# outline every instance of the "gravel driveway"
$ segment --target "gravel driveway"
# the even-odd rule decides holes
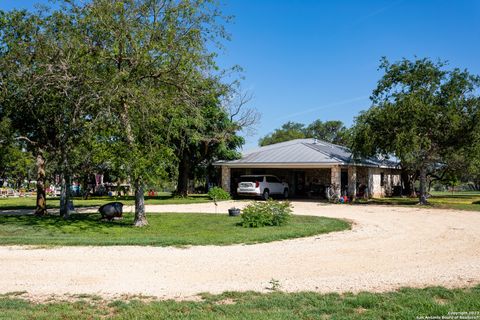
[[[140,294],[168,298],[189,298],[201,292],[220,293],[224,291],[242,291],[246,290],[265,291],[272,279],[279,281],[281,290],[290,291],[309,290],[321,292],[370,291],[387,291],[406,286],[420,287],[434,285],[453,287],[474,285],[480,283],[480,213],[474,212],[406,207],[329,205],[312,202],[292,202],[295,214],[315,215],[349,219],[354,222],[353,230],[305,238],[256,245],[200,246],[187,248],[157,247],[76,247],[34,248],[15,246],[0,246],[0,293],[26,290],[34,297],[44,297],[53,294],[81,293],[96,294],[109,297],[125,294]],[[149,212],[215,212],[215,205],[209,204],[146,206]],[[246,202],[220,202],[217,211],[224,212],[233,205],[241,208]]]

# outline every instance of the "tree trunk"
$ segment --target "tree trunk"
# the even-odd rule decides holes
[[[117,196],[118,198],[121,197],[121,182],[119,178],[117,181]]]
[[[69,219],[69,213],[70,191],[70,182],[69,165],[67,157],[65,150],[62,150],[62,157],[63,159],[61,177],[61,185],[60,208],[60,216],[65,219]]]
[[[36,206],[35,215],[40,216],[44,216],[48,214],[47,209],[46,197],[45,184],[46,180],[45,165],[45,159],[43,155],[43,151],[39,150],[37,154],[36,162],[37,172],[37,191]]]
[[[69,211],[70,193],[70,178],[68,174],[69,173],[62,173],[61,187],[60,206],[60,214],[64,219],[68,219],[69,217],[70,209]]]
[[[427,194],[426,190],[427,184],[426,170],[425,168],[421,168],[420,171],[420,181],[419,200],[419,204],[423,205],[428,204],[427,198]]]
[[[411,194],[411,188],[410,175],[404,170],[402,170],[401,175],[402,186],[403,186],[402,194],[410,196]]]
[[[177,196],[186,197],[188,196],[188,180],[190,172],[190,168],[189,155],[187,150],[183,151],[182,157],[179,164],[178,170],[178,174],[177,185],[176,194]]]
[[[133,225],[137,227],[140,227],[148,225],[148,223],[145,212],[144,197],[144,187],[143,182],[141,177],[137,177],[134,184],[135,192],[135,217]],[[122,122],[125,128],[128,145],[132,148],[134,147],[135,140],[132,129],[129,116],[128,115],[128,105],[122,100],[123,113],[120,114]]]
[[[144,195],[144,187],[143,182],[141,178],[137,178],[135,181],[135,213],[134,226],[138,227],[142,227],[148,225],[148,223],[145,212]]]
[[[416,198],[417,196],[417,191],[416,193],[415,185],[416,179],[411,179],[410,182],[410,195],[408,195],[412,198]]]
[[[480,191],[480,180],[475,180],[474,183],[473,187],[475,191]]]

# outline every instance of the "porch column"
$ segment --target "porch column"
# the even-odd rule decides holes
[[[367,175],[367,187],[368,185],[367,191],[368,189],[367,195],[366,193],[367,198],[372,198],[374,193],[374,176],[373,178],[374,173],[372,168],[368,168]]]
[[[230,193],[231,177],[231,172],[230,168],[224,165],[222,166],[221,167],[221,185],[223,190]]]
[[[357,191],[356,189],[357,181],[356,166],[349,166],[348,169],[348,196],[353,200],[355,199]]]
[[[332,166],[331,169],[331,187],[334,192],[335,195],[340,196],[341,194],[341,170],[340,166]]]

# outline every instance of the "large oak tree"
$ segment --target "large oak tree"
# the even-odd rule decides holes
[[[353,132],[352,149],[357,156],[381,156],[386,157],[395,156],[400,160],[403,168],[418,173],[420,183],[419,194],[419,203],[426,204],[427,173],[438,168],[443,169],[453,165],[456,154],[463,152],[468,147],[479,143],[476,132],[480,118],[480,106],[477,92],[480,82],[479,77],[471,74],[465,70],[456,69],[448,70],[445,62],[434,62],[429,59],[403,60],[393,63],[383,58],[380,67],[384,73],[372,95],[372,106],[356,118]]]
[[[197,114],[198,87],[195,83],[209,77],[216,69],[210,44],[225,36],[224,30],[216,21],[222,17],[213,2],[200,0],[190,1],[156,0],[124,0],[120,1],[96,0],[77,6],[71,2],[69,9],[79,22],[79,30],[90,49],[90,54],[97,66],[96,73],[100,78],[98,87],[101,109],[100,118],[110,125],[101,135],[106,146],[115,150],[115,157],[119,160],[134,186],[135,192],[135,226],[142,226],[147,224],[144,205],[144,187],[146,183],[166,174],[174,156],[171,136],[176,134],[170,115],[174,114],[181,118],[188,118]]]

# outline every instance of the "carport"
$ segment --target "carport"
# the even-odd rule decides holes
[[[338,195],[347,195],[351,197],[379,197],[392,195],[401,188],[400,171],[395,162],[377,159],[359,159],[353,160],[350,150],[345,147],[314,139],[299,139],[258,148],[250,152],[244,153],[241,159],[230,161],[220,161],[214,164],[221,169],[221,187],[234,195],[240,175],[255,174],[271,174],[276,176],[281,180],[288,183],[290,188],[290,194],[295,197],[304,198],[324,198],[326,187],[330,187]]]

